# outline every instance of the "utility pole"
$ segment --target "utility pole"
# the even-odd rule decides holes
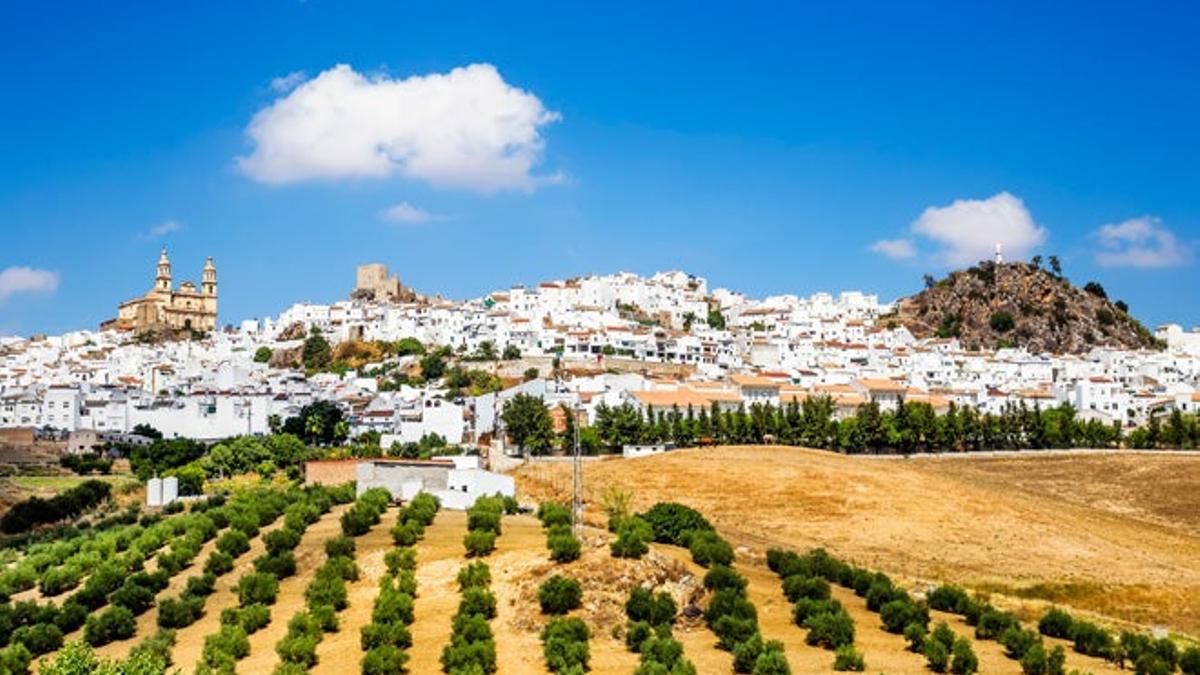
[[[573,532],[577,539],[581,537],[583,506],[583,494],[582,461],[579,425],[578,404],[571,409],[570,413],[576,417],[573,421],[574,435],[573,484],[573,493],[572,514]]]

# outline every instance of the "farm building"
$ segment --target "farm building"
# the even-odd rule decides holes
[[[444,509],[467,509],[478,497],[489,495],[515,496],[515,481],[510,477],[482,469],[479,456],[453,456],[426,460],[391,458],[371,458],[306,462],[306,484],[336,485],[355,480],[358,494],[375,487],[384,487],[397,499],[406,500],[423,491],[438,497]]]

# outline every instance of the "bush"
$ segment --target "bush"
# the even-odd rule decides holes
[[[928,633],[927,627],[918,623],[912,623],[905,627],[903,635],[908,644],[908,650],[917,653],[922,653]]]
[[[1039,621],[1038,626],[1039,632],[1045,636],[1063,639],[1070,639],[1072,633],[1074,621],[1070,614],[1058,608],[1051,608]]]
[[[276,645],[276,651],[283,662],[296,664],[306,669],[311,668],[317,662],[316,648],[321,638],[320,633],[298,633],[288,632]]]
[[[924,653],[929,669],[937,673],[945,673],[949,663],[949,650],[938,640],[928,640],[925,644]]]
[[[971,601],[965,590],[955,586],[944,585],[936,588],[928,595],[928,603],[930,608],[940,611],[961,614],[965,605]]]
[[[699,531],[685,535],[693,561],[702,566],[707,567],[714,564],[731,565],[734,559],[734,554],[731,545],[714,532],[710,531]]]
[[[324,545],[325,552],[328,558],[343,557],[353,558],[356,550],[355,540],[345,535],[341,535],[327,540]]]
[[[1017,621],[1010,615],[995,609],[989,608],[981,614],[976,624],[975,635],[977,639],[996,639],[1007,630],[1018,625]]]
[[[361,664],[361,671],[363,675],[391,675],[406,672],[406,664],[408,660],[408,655],[398,647],[391,645],[380,645],[367,650],[363,657]]]
[[[203,597],[193,596],[185,594],[178,599],[168,598],[160,602],[157,623],[160,628],[183,628],[192,624],[202,616],[205,602]]]
[[[392,548],[385,555],[385,564],[389,574],[395,575],[404,570],[415,570],[416,564],[416,552],[411,548]]]
[[[85,625],[84,640],[93,647],[101,646],[117,640],[122,640],[133,636],[136,631],[136,619],[133,612],[123,606],[113,606],[98,614],[89,617]]]
[[[397,523],[391,530],[391,535],[394,544],[399,547],[409,547],[414,545],[420,540],[423,535],[424,528],[419,522],[413,521]]]
[[[865,664],[862,655],[851,645],[847,644],[840,647],[835,651],[835,657],[833,667],[834,671],[849,671],[860,672],[865,670]]]
[[[388,622],[384,623],[372,623],[362,627],[360,631],[360,644],[365,651],[381,646],[392,646],[404,649],[411,647],[412,643],[412,636],[406,624],[399,622]]]
[[[676,611],[676,605],[670,594],[664,591],[654,595],[647,589],[640,587],[633,587],[625,605],[626,616],[633,622],[645,622],[651,626],[669,625],[674,622]]]
[[[246,634],[253,634],[271,622],[271,612],[268,606],[260,604],[252,604],[239,609],[232,609],[234,622],[232,622],[241,627]],[[222,617],[222,623],[226,623],[224,611]]]
[[[640,559],[649,549],[647,542],[653,539],[653,532],[649,524],[643,518],[636,516],[620,519],[616,526],[617,538],[610,547],[611,552],[614,557],[619,557]]]
[[[501,524],[502,512],[495,512],[488,510],[471,509],[468,513],[468,524],[467,526],[469,530],[484,530],[493,532],[497,535],[501,534]]]
[[[226,554],[231,558],[236,558],[250,549],[249,540],[246,534],[235,528],[224,533],[218,540],[216,546],[219,552]]]
[[[1021,629],[1018,624],[1008,628],[999,636],[998,641],[1006,648],[1006,655],[1010,658],[1020,660],[1034,646],[1042,643],[1040,635],[1034,631]]]
[[[588,670],[589,654],[588,644],[589,632],[585,623],[579,618],[556,618],[549,621],[542,632],[543,651],[547,668],[553,673],[582,672]]]
[[[468,532],[463,541],[466,552],[468,557],[482,557],[491,553],[495,548],[495,540],[496,536],[494,532],[486,531],[473,531]]]
[[[128,610],[135,616],[142,614],[154,604],[155,593],[147,587],[128,581],[110,595],[110,602],[113,606],[122,607]]]
[[[916,623],[924,627],[928,625],[929,615],[927,607],[923,604],[907,600],[892,600],[881,607],[880,614],[884,629],[888,632],[898,634],[902,633],[908,625]]]
[[[813,615],[807,618],[804,625],[809,631],[806,637],[806,643],[813,646],[821,646],[827,649],[834,650],[844,645],[853,644],[855,633],[853,621],[847,613],[842,612],[824,612]]]
[[[326,605],[332,607],[339,612],[347,606],[348,598],[345,582],[341,575],[328,566],[322,566],[306,589],[305,594],[306,603],[310,607]]]
[[[569,507],[564,504],[556,502],[544,502],[539,505],[536,516],[546,529],[554,525],[570,525],[572,520],[571,511]]]
[[[487,565],[482,562],[475,562],[463,566],[458,572],[457,579],[460,591],[472,587],[485,587],[490,583],[491,579],[490,571]]]
[[[233,557],[229,554],[218,550],[211,553],[205,563],[204,568],[204,572],[219,576],[225,574],[233,569]]]
[[[579,581],[558,575],[555,575],[543,582],[539,588],[538,595],[539,603],[543,613],[560,615],[577,608],[581,605],[582,591]]]
[[[238,582],[236,588],[239,600],[240,606],[245,607],[252,604],[260,604],[269,605],[274,604],[278,591],[278,581],[273,575],[255,572],[245,575]]]
[[[968,640],[960,637],[954,643],[952,650],[952,656],[950,664],[950,670],[955,675],[969,675],[978,671],[978,660]]]
[[[275,554],[263,556],[255,560],[254,567],[256,572],[267,574],[279,579],[290,577],[296,573],[297,567],[294,555],[290,549]]]
[[[794,603],[802,597],[817,600],[828,600],[831,596],[830,584],[824,579],[796,574],[785,578],[783,582],[783,592],[790,602]]]
[[[573,535],[568,534],[548,537],[547,541],[547,545],[550,550],[550,558],[556,562],[561,563],[573,561],[579,558],[581,554],[581,542]]]
[[[712,590],[731,589],[737,591],[744,591],[747,585],[747,580],[739,573],[726,565],[717,564],[712,566],[705,575],[703,582],[706,589]]]
[[[36,623],[29,625],[24,625],[12,631],[9,644],[21,644],[35,656],[58,650],[63,645],[63,634],[60,628],[52,623]]]
[[[793,608],[793,620],[796,625],[803,627],[807,619],[811,616],[825,612],[839,612],[843,611],[843,607],[837,599],[825,600],[815,600],[808,598],[801,598],[794,603]]]
[[[301,531],[292,529],[287,527],[283,527],[267,533],[263,536],[263,539],[267,552],[272,555],[286,551],[291,551],[299,545],[301,538]]]
[[[197,576],[192,576],[187,579],[183,595],[201,597],[206,597],[214,592],[216,579],[215,575],[208,573]]]
[[[697,511],[684,505],[672,502],[660,502],[651,507],[646,513],[639,515],[643,520],[649,524],[653,533],[654,541],[662,543],[677,545],[684,545],[683,533],[693,531],[711,531],[714,527]]]
[[[1114,643],[1111,633],[1087,621],[1074,621],[1072,629],[1072,633],[1070,637],[1073,641],[1075,651],[1085,655],[1103,658],[1110,658],[1114,652]]]
[[[476,614],[490,620],[495,617],[496,601],[494,596],[487,588],[475,587],[468,587],[462,591],[460,603],[458,611],[465,614]],[[542,589],[547,588],[545,583],[539,591],[539,600],[545,613],[547,604],[543,597]],[[559,596],[554,600],[566,600],[565,596]],[[411,621],[411,609],[408,620]],[[563,612],[546,612],[550,613],[565,613]],[[575,605],[578,606],[578,597]],[[578,592],[578,586],[576,582],[576,589]]]

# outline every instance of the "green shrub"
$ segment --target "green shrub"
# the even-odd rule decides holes
[[[403,570],[415,570],[416,564],[416,551],[410,548],[392,548],[385,555],[385,564],[389,574],[395,575],[400,573]]]
[[[407,547],[415,545],[421,538],[423,534],[423,526],[418,522],[412,521],[397,523],[391,530],[391,534],[393,542],[396,546]]]
[[[1102,628],[1089,622],[1080,620],[1073,623],[1071,637],[1076,652],[1086,655],[1109,659],[1114,653],[1114,642],[1111,634]]]
[[[311,607],[324,605],[332,607],[339,612],[347,606],[348,598],[344,580],[340,574],[328,567],[322,566],[304,592],[307,605]]]
[[[570,508],[564,504],[556,502],[544,502],[539,505],[536,515],[541,522],[543,526],[547,528],[553,525],[570,525],[572,521],[572,517]]]
[[[939,673],[945,673],[948,666],[950,658],[948,649],[938,640],[927,640],[925,644],[924,652],[927,662],[928,668],[934,672]]]
[[[213,666],[233,660],[240,660],[249,654],[250,647],[249,640],[244,630],[239,625],[222,625],[218,632],[206,637],[202,651],[203,661]]]
[[[852,644],[854,640],[855,632],[853,621],[849,615],[843,611],[841,612],[824,612],[812,615],[807,618],[804,625],[809,631],[806,637],[806,643],[813,646],[820,646],[831,650],[835,650],[843,645]]]
[[[714,564],[731,565],[734,559],[734,554],[731,545],[714,532],[705,530],[706,531],[695,531],[686,536],[693,561],[702,566],[707,567]]]
[[[1074,621],[1070,614],[1058,608],[1052,608],[1043,615],[1038,624],[1038,628],[1040,633],[1049,637],[1064,639],[1070,639],[1072,632]]]
[[[468,513],[468,530],[484,530],[493,532],[497,535],[502,534],[501,524],[502,512],[495,512],[488,510],[471,509]]]
[[[1191,646],[1182,652],[1179,659],[1179,666],[1180,670],[1183,675],[1200,675],[1200,647],[1196,646]]]
[[[216,577],[210,573],[206,573],[196,576],[192,576],[187,579],[183,595],[199,597],[206,597],[214,592],[215,587]]]
[[[1012,625],[999,635],[998,642],[1005,647],[1007,657],[1019,660],[1034,646],[1043,643],[1040,635],[1034,631],[1021,629],[1018,625]]]
[[[220,550],[211,553],[205,563],[204,568],[204,572],[219,576],[229,572],[233,569],[233,556]]]
[[[970,642],[967,639],[959,637],[954,643],[952,650],[952,655],[950,665],[950,671],[955,675],[969,675],[978,671],[978,660],[972,649]]]
[[[495,533],[490,531],[472,530],[465,535],[463,542],[468,557],[482,557],[491,553],[495,548]]]
[[[629,650],[636,653],[640,652],[643,644],[654,635],[654,630],[648,622],[643,620],[632,621],[626,626],[625,641],[626,645]]]
[[[827,600],[832,596],[829,582],[821,578],[796,574],[785,578],[783,582],[783,592],[790,602],[794,603],[802,597],[818,600]]]
[[[996,639],[1007,630],[1018,625],[1016,620],[1012,616],[990,607],[981,614],[976,624],[975,635],[977,639]]]
[[[835,656],[833,667],[834,671],[847,671],[860,672],[865,670],[865,664],[862,656],[852,645],[848,644],[840,647],[835,651]]]
[[[279,582],[275,577],[269,574],[255,572],[243,576],[238,582],[236,588],[239,600],[240,606],[245,607],[252,604],[260,604],[269,605],[274,604],[278,591]]]
[[[217,540],[216,546],[219,551],[233,558],[238,557],[250,549],[249,538],[240,530],[233,529],[226,532]]]
[[[457,578],[460,591],[473,587],[485,587],[490,583],[491,579],[490,571],[487,565],[481,561],[477,561],[463,566],[459,571]]]
[[[477,614],[488,619],[495,618],[496,604],[495,596],[487,589],[479,587],[470,587],[462,590],[459,608],[459,612],[470,614]],[[542,594],[539,588],[539,601]],[[545,611],[545,605],[543,601],[543,611]]]
[[[928,608],[923,604],[907,599],[890,601],[882,606],[880,610],[881,619],[884,629],[888,632],[898,634],[902,633],[908,625],[914,623],[927,626],[929,619]]]
[[[356,551],[355,539],[342,535],[325,540],[324,548],[328,558],[343,557],[353,558]]]
[[[654,594],[642,587],[633,587],[625,604],[625,611],[628,618],[633,622],[645,622],[652,626],[668,625],[674,622],[677,609],[675,603],[670,594],[664,591]]]
[[[271,555],[293,550],[299,545],[301,538],[301,530],[295,530],[287,527],[283,527],[267,533],[262,537],[267,551]]]
[[[835,599],[825,600],[814,600],[810,598],[801,598],[793,604],[793,620],[796,625],[800,626],[804,626],[807,619],[811,616],[821,613],[831,612],[834,613],[842,612],[843,608],[840,602]]]
[[[577,608],[581,605],[582,589],[578,581],[559,575],[555,575],[543,582],[539,588],[538,595],[539,602],[542,612],[546,614],[564,614],[573,609]]]
[[[922,653],[928,633],[927,627],[918,623],[912,623],[905,627],[903,635],[908,645],[908,650],[917,653]]]
[[[781,646],[775,649],[769,648],[770,642],[767,647],[759,656],[755,663],[753,670],[751,671],[752,675],[790,675],[790,668]]]
[[[203,597],[184,594],[179,599],[167,598],[159,603],[157,622],[159,627],[169,629],[186,627],[192,624],[202,616],[205,602]]]
[[[260,557],[254,561],[254,568],[256,572],[271,575],[278,579],[286,578],[295,574],[297,567],[294,555],[290,549],[281,552]]]
[[[610,545],[610,551],[614,557],[632,558],[639,559],[649,550],[647,542],[653,540],[653,531],[648,523],[640,517],[632,516],[620,520],[616,526],[617,539]]]
[[[365,651],[381,646],[392,646],[404,649],[411,647],[412,643],[412,636],[406,624],[399,622],[382,623],[374,622],[360,628],[360,644]]]
[[[651,507],[647,512],[639,516],[649,524],[653,533],[654,541],[676,545],[684,545],[683,536],[685,532],[698,531],[712,531],[712,525],[697,511],[682,504],[671,502],[660,502]]]
[[[758,658],[764,650],[764,642],[760,632],[755,632],[751,636],[737,644],[732,648],[733,668],[734,673],[751,673]]]
[[[747,579],[727,565],[714,564],[705,575],[703,582],[705,588],[711,590],[731,589],[737,591],[744,591],[747,585]]]
[[[554,673],[573,673],[588,670],[589,654],[588,644],[589,632],[587,626],[580,618],[556,618],[550,620],[542,631],[543,652],[547,668]]]
[[[248,634],[253,634],[271,622],[271,611],[266,605],[258,604],[252,604],[236,610],[237,616],[237,624]]]
[[[316,649],[321,637],[320,633],[294,633],[290,632],[276,643],[276,651],[283,662],[297,664],[307,669],[312,667],[317,662]]]
[[[84,640],[93,647],[101,646],[117,640],[122,640],[132,637],[136,631],[136,619],[133,612],[123,606],[113,606],[98,614],[93,615],[88,618],[85,625]]]
[[[21,644],[35,656],[43,654],[59,649],[63,643],[63,634],[60,628],[52,623],[35,623],[28,625],[24,625],[12,631],[10,638],[10,644]]]
[[[154,604],[155,593],[151,589],[136,583],[127,582],[120,588],[112,593],[109,598],[112,605],[125,608],[134,616],[142,614]]]
[[[581,553],[581,542],[573,535],[568,534],[548,537],[547,541],[547,545],[550,550],[551,559],[559,563],[563,563],[573,561],[579,558]]]
[[[363,657],[361,664],[362,675],[391,675],[406,672],[406,664],[409,656],[401,649],[392,645],[381,645],[367,650]]]

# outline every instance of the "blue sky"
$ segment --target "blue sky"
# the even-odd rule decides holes
[[[704,6],[658,3],[582,4],[308,2],[131,3],[123,7],[26,3],[8,8],[0,34],[5,101],[0,114],[0,335],[90,328],[113,315],[118,302],[149,290],[159,247],[169,246],[177,280],[197,277],[207,254],[218,264],[222,323],[275,314],[294,301],[333,301],[349,293],[356,263],[382,261],[419,291],[465,299],[513,283],[591,273],[682,268],[755,295],[857,288],[892,298],[918,290],[924,272],[940,273],[1003,240],[1010,255],[1058,254],[1073,281],[1099,280],[1146,322],[1200,323],[1197,262],[1200,233],[1200,51],[1198,9],[1186,3],[1094,3],[1084,13],[1058,3],[853,3]]]

